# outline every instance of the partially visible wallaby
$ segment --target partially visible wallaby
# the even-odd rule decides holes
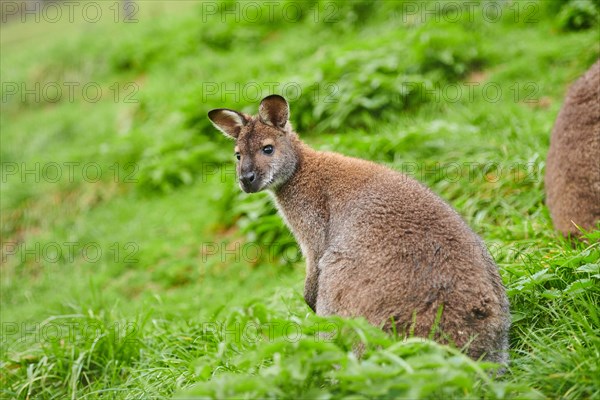
[[[600,220],[600,59],[578,80],[570,88],[553,128],[547,160],[545,181],[546,199],[555,228],[565,236],[580,236],[578,226],[591,231]]]
[[[363,316],[372,324],[407,335],[426,337],[433,333],[436,340],[452,343],[459,347],[468,346],[468,354],[475,359],[482,357],[500,363],[507,362],[507,338],[510,321],[508,300],[496,266],[481,240],[449,205],[417,181],[381,165],[328,152],[315,151],[299,140],[289,121],[289,108],[285,98],[272,94],[261,101],[258,116],[251,116],[227,109],[213,109],[208,115],[213,124],[226,135],[236,140],[235,153],[238,160],[237,169],[241,190],[250,193],[268,190],[273,194],[277,207],[298,241],[306,261],[305,301],[318,315]]]

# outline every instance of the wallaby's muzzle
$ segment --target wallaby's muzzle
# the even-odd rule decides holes
[[[257,182],[258,184],[258,180],[256,179],[256,175],[255,173],[251,171],[252,172],[242,172],[240,175],[240,187],[241,185],[243,191],[247,193],[253,193],[257,191],[258,187]]]
[[[239,178],[241,188],[244,192],[249,193],[253,193],[258,191],[260,182],[256,175],[253,171],[248,172],[241,172]]]

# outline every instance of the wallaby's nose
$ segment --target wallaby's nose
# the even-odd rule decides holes
[[[252,183],[255,179],[255,173],[253,172],[245,172],[247,173],[243,173],[241,177],[242,182],[247,185]]]

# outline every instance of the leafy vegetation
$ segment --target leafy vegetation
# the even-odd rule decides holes
[[[584,241],[569,242],[554,232],[544,200],[543,176],[550,131],[568,85],[599,58],[597,1],[484,2],[474,7],[452,8],[441,2],[284,1],[278,2],[142,2],[129,24],[106,2],[97,24],[82,19],[53,21],[15,18],[2,27],[1,198],[2,231],[0,391],[5,398],[344,398],[592,398],[600,395],[600,313],[600,230],[588,232]],[[303,267],[298,248],[265,194],[245,195],[236,188],[232,145],[210,125],[205,112],[222,106],[255,114],[259,99],[274,92],[290,99],[292,124],[312,146],[384,163],[425,183],[453,205],[485,241],[498,264],[511,301],[511,363],[505,375],[494,377],[495,365],[471,360],[458,350],[421,339],[389,336],[364,321],[314,316],[302,299]]]

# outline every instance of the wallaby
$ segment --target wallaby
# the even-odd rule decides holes
[[[337,315],[345,317],[363,317],[376,326],[405,335],[430,336],[441,342],[467,347],[470,357],[506,363],[510,320],[508,299],[496,266],[482,241],[447,203],[417,181],[386,167],[364,160],[346,157],[336,153],[314,151],[300,140],[289,122],[289,105],[282,96],[272,95],[262,99],[257,117],[226,109],[211,110],[208,115],[213,124],[227,136],[236,140],[235,151],[240,188],[247,193],[268,190],[273,196],[277,207],[296,238],[306,259],[305,301],[319,315]]]
[[[600,59],[578,80],[573,84],[567,94],[566,99],[559,113],[551,135],[550,146],[547,158],[545,180],[546,200],[555,228],[565,236],[580,237],[578,226],[591,231],[600,220]]]

